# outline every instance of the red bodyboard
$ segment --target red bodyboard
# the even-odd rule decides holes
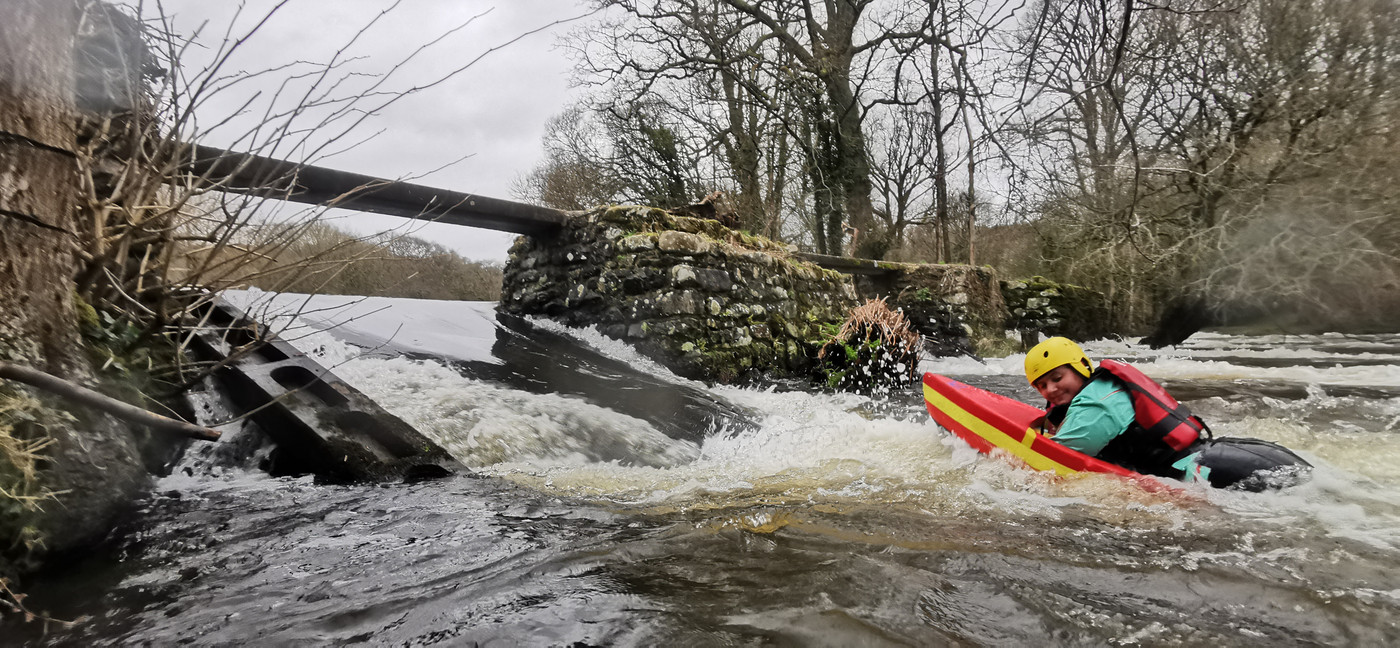
[[[1135,472],[1094,458],[1064,446],[1041,434],[1030,426],[1044,414],[1043,410],[1007,397],[980,389],[940,375],[926,373],[922,379],[926,405],[935,422],[956,435],[981,453],[989,453],[998,447],[1038,470],[1051,470],[1063,474],[1083,471],[1108,473],[1126,476],[1139,476]]]

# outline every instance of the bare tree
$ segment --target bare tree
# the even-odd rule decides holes
[[[1272,222],[1279,195],[1310,177],[1346,172],[1345,152],[1367,138],[1383,135],[1394,118],[1394,92],[1386,82],[1395,69],[1395,4],[1362,2],[1344,7],[1311,0],[1272,0],[1235,4],[1202,1],[1136,5],[1132,0],[1077,2],[1050,1],[1039,3],[1024,37],[1023,89],[1028,163],[1018,167],[1032,198],[1020,202],[1040,213],[1049,257],[1064,277],[1081,279],[1107,290],[1122,307],[1118,315],[1126,322],[1138,321],[1183,291],[1206,293],[1218,299],[1254,299],[1259,282],[1230,280],[1240,276],[1242,260],[1268,257],[1240,253],[1239,241],[1265,242],[1282,251],[1303,239],[1290,236],[1258,237],[1258,224]]]
[[[999,140],[1004,124],[993,112],[994,97],[982,85],[992,83],[1005,57],[995,51],[994,35],[1014,17],[1013,3],[962,2],[910,3],[907,11],[912,15],[923,11],[925,38],[906,49],[903,42],[892,47],[896,55],[890,66],[897,86],[891,98],[873,111],[883,126],[885,136],[873,140],[877,196],[885,202],[875,210],[896,248],[905,240],[905,227],[914,226],[929,228],[936,243],[926,260],[945,262],[972,261],[979,162],[986,154],[983,149]],[[926,214],[916,219],[896,216],[907,211],[907,207],[889,204],[889,191],[880,187],[898,177],[903,185],[917,178],[928,185]],[[894,159],[880,159],[881,154],[912,145],[913,149]],[[912,141],[900,143],[912,134],[918,134]]]
[[[604,0],[597,4],[622,10],[626,19],[589,29],[575,44],[583,68],[596,83],[612,83],[627,90],[616,95],[627,101],[664,101],[689,122],[709,133],[735,186],[741,215],[750,228],[781,236],[785,230],[776,213],[795,174],[801,177],[799,193],[808,197],[812,218],[802,227],[818,252],[840,253],[844,222],[862,232],[858,244],[860,255],[880,257],[888,250],[892,234],[875,219],[864,123],[872,106],[895,100],[885,57],[898,57],[895,43],[915,44],[930,38],[921,18],[898,2],[875,12],[872,0],[844,0],[822,3],[792,1],[751,3],[735,0]]]
[[[577,32],[571,42],[586,83],[609,85],[610,104],[664,103],[677,118],[675,129],[695,132],[697,144],[722,153],[714,188],[730,190],[743,227],[778,238],[782,235],[778,208],[787,185],[790,138],[775,122],[791,112],[782,78],[774,71],[783,64],[784,54],[764,38],[762,29],[719,0],[665,0],[649,2],[626,0],[600,0],[597,6],[619,10],[620,16]]]
[[[790,0],[766,3],[751,3],[745,0],[724,0],[727,4],[761,24],[805,72],[813,76],[823,88],[826,112],[819,128],[822,136],[829,138],[833,154],[830,181],[840,188],[842,209],[831,216],[842,216],[863,233],[854,253],[862,257],[881,258],[890,250],[892,233],[876,226],[871,195],[871,167],[868,155],[865,130],[867,107],[860,93],[867,79],[862,68],[883,46],[904,41],[919,41],[928,38],[922,25],[910,26],[902,20],[892,19],[888,25],[872,25],[871,0],[831,0],[820,4],[806,0]],[[874,34],[867,38],[860,37],[869,31]]]
[[[898,251],[904,247],[906,228],[921,224],[940,234],[938,212],[941,204],[936,193],[940,187],[936,125],[937,114],[906,109],[889,113],[887,123],[875,122],[876,130],[884,136],[873,141],[872,176],[876,197],[875,215],[883,221],[886,230],[893,233],[892,249]],[[932,261],[946,260],[940,243]]]

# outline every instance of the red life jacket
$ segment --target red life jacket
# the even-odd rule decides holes
[[[1135,411],[1135,422],[1149,439],[1159,439],[1174,451],[1184,450],[1201,438],[1203,433],[1209,438],[1209,429],[1200,418],[1193,415],[1188,408],[1176,401],[1158,384],[1133,367],[1124,363],[1106,359],[1099,362],[1099,370],[1108,373],[1126,387]]]

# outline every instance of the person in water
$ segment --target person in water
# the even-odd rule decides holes
[[[1157,384],[1127,364],[1110,360],[1102,361],[1098,370],[1078,345],[1065,337],[1051,337],[1032,348],[1025,357],[1026,378],[1047,402],[1047,415],[1037,422],[1043,432],[1061,445],[1139,473],[1254,491],[1295,484],[1307,478],[1312,466],[1289,450],[1272,442],[1241,438],[1214,438],[1207,426]]]

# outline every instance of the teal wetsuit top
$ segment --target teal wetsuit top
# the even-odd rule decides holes
[[[1126,431],[1135,419],[1134,407],[1126,390],[1112,379],[1091,380],[1072,400],[1060,427],[1053,439],[1062,445],[1091,456],[1096,456],[1113,439]],[[1209,474],[1209,468],[1199,466],[1197,460],[1200,454],[1196,452],[1180,459],[1172,466],[1185,472],[1181,479],[1188,482],[1205,481]]]
[[[1110,380],[1101,379],[1089,382],[1072,400],[1054,440],[1062,445],[1094,457],[1113,439],[1127,430],[1136,415],[1129,395],[1121,386]]]

